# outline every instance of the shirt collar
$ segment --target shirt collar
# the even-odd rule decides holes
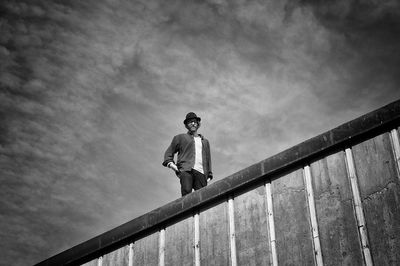
[[[203,141],[204,138],[202,134],[198,134],[198,135]],[[192,137],[194,137],[190,132],[189,130],[187,133],[187,134]]]

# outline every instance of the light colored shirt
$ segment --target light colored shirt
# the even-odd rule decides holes
[[[198,137],[194,137],[195,145],[195,162],[193,168],[194,169],[204,174],[203,168],[202,155],[202,143],[201,138],[199,135]]]

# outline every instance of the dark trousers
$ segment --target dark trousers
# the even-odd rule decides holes
[[[193,169],[190,171],[181,172],[179,175],[181,187],[181,191],[182,195],[183,196],[192,192],[192,189],[197,190],[207,185],[207,181],[205,175]]]

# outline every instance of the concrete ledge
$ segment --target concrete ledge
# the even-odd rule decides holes
[[[35,265],[74,265],[91,260],[113,249],[127,244],[132,241],[141,237],[146,234],[160,229],[168,223],[195,212],[216,202],[239,190],[244,189],[263,180],[267,176],[275,179],[278,173],[287,171],[311,162],[317,158],[337,150],[346,148],[366,139],[377,135],[400,125],[400,100],[399,100],[317,136],[242,170],[182,198],[178,199],[89,240],[56,255]]]

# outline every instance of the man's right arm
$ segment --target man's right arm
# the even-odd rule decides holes
[[[175,136],[172,141],[170,145],[167,149],[164,155],[164,161],[162,164],[162,165],[171,169],[178,175],[179,174],[179,170],[177,166],[174,161],[174,156],[177,151],[178,153],[179,147],[179,141],[178,136]]]
[[[164,156],[164,160],[162,164],[163,166],[167,167],[171,166],[171,163],[175,164],[174,161],[174,155],[178,150],[178,146],[179,142],[177,136],[175,136],[172,141],[171,143],[165,152]]]

